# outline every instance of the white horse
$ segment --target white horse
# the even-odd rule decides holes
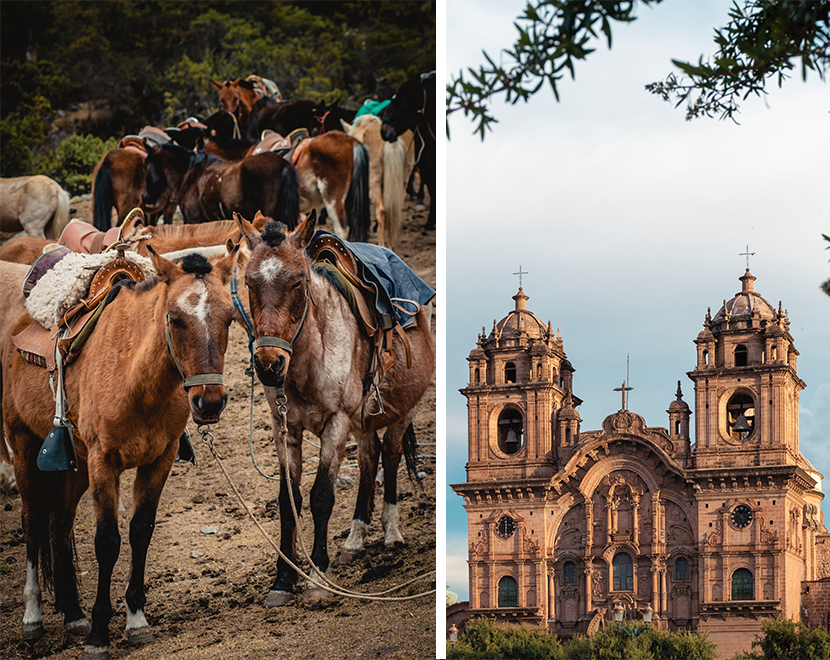
[[[380,133],[382,122],[378,117],[369,114],[358,117],[351,125],[341,118],[341,123],[346,133],[362,142],[368,148],[370,161],[369,182],[370,199],[375,210],[375,219],[378,229],[378,244],[394,250],[399,240],[402,212],[405,193],[405,186],[414,167],[415,157],[412,131],[407,131],[391,143],[383,140]]]
[[[57,182],[43,175],[0,179],[0,233],[17,233],[24,230],[27,235],[37,238],[57,239],[69,221],[69,194],[61,188]]]

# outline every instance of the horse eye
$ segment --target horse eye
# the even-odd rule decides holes
[[[298,281],[294,284],[292,285],[291,290],[298,290],[302,283],[301,279],[300,281]]]
[[[170,316],[170,323],[174,326],[178,328],[183,328],[186,326],[185,325],[184,321],[177,317]]]

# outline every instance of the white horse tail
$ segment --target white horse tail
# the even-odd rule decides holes
[[[69,193],[59,186],[57,188],[57,201],[54,215],[49,227],[48,238],[54,240],[59,239],[63,231],[68,224],[70,219],[70,200]]]
[[[384,145],[382,198],[386,213],[386,243],[394,248],[398,245],[405,192],[406,177],[404,173],[405,155],[405,149],[402,141],[398,140],[392,143],[386,142]]]

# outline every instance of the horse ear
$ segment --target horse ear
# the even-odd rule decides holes
[[[232,277],[234,264],[236,263],[237,252],[239,249],[239,244],[229,239],[226,247],[228,254],[212,263],[213,268],[217,273],[222,281],[223,285],[228,285]]]
[[[305,219],[294,231],[291,235],[294,240],[294,244],[298,249],[302,249],[310,243],[315,231],[317,216],[316,208],[311,210],[311,211]]]
[[[171,277],[178,267],[176,264],[157,253],[153,248],[151,244],[148,243],[146,247],[153,262],[154,267],[159,278],[165,281],[170,281]]]
[[[233,218],[237,223],[242,233],[248,244],[250,250],[253,251],[262,240],[261,236],[253,224],[249,222],[236,212],[233,212]]]
[[[343,119],[341,117],[340,122],[344,130],[347,134],[351,134],[350,132],[352,129],[352,125],[347,122]]]
[[[224,84],[220,82],[213,80],[212,79],[212,84],[221,90],[222,89],[224,88]]]

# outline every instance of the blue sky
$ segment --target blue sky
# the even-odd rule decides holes
[[[801,450],[830,481],[830,340],[830,299],[818,287],[830,274],[822,233],[830,234],[830,195],[828,87],[813,73],[804,84],[799,73],[764,97],[745,100],[736,123],[714,119],[685,120],[685,112],[644,91],[644,84],[663,79],[672,69],[671,58],[692,61],[713,51],[713,28],[726,24],[729,1],[678,0],[653,7],[639,6],[634,24],[615,24],[611,51],[601,42],[585,62],[577,64],[575,81],[563,80],[558,104],[546,87],[527,103],[509,107],[498,101],[493,111],[500,122],[482,144],[469,121],[459,115],[450,118],[451,140],[446,148],[446,483],[464,482],[467,453],[466,399],[457,391],[468,384],[468,356],[483,325],[488,330],[512,309],[521,264],[529,310],[561,330],[566,353],[576,369],[573,390],[585,402],[579,409],[583,430],[599,429],[603,418],[620,408],[620,394],[613,391],[626,376],[626,356],[630,354],[630,410],[642,415],[650,426],[668,426],[667,410],[680,379],[687,403],[694,404],[692,383],[686,375],[696,363],[694,343],[708,307],[714,312],[738,291],[747,260],[739,254],[749,245],[756,290],[776,307],[780,299],[788,312],[799,357],[798,374],[808,384],[800,399]],[[524,2],[449,0],[446,5],[446,74],[482,62],[481,49],[493,55],[514,41],[513,22]],[[446,580],[463,601],[468,597],[466,519],[461,498],[446,487]]]

